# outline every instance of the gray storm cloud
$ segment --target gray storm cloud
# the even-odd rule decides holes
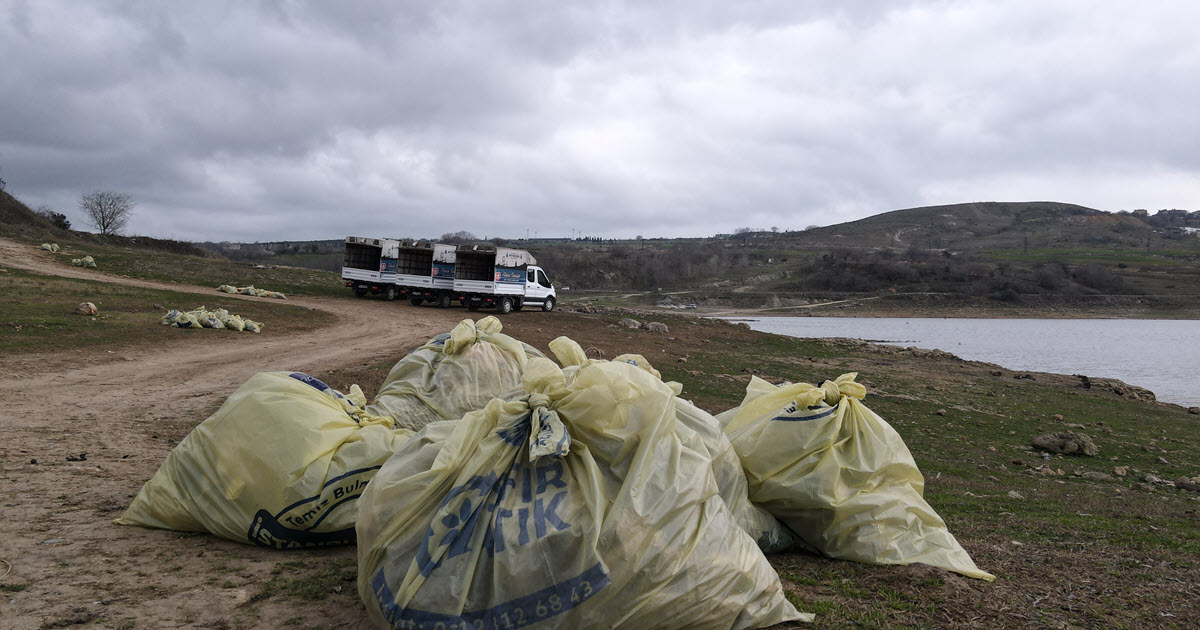
[[[483,235],[696,236],[746,227],[791,229],[850,220],[902,207],[981,200],[1060,200],[1109,210],[1195,206],[1200,194],[1200,157],[1195,150],[1200,44],[1190,31],[1200,20],[1200,5],[1189,2],[879,2],[846,4],[833,2],[501,3],[80,3],[0,1],[0,89],[0,175],[22,200],[73,214],[79,194],[102,187],[131,193],[140,202],[129,231],[190,240],[333,239],[349,233],[424,237],[464,229]]]

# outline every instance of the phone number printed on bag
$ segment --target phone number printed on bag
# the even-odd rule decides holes
[[[599,562],[578,576],[530,594],[478,611],[465,611],[459,615],[455,615],[418,610],[404,609],[397,606],[382,569],[373,578],[372,587],[385,619],[395,630],[513,630],[534,624],[571,610],[589,599],[610,583],[609,578]]]

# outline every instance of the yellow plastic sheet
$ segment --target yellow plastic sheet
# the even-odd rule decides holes
[[[219,410],[199,425],[177,445],[117,523],[186,531],[205,531],[240,542],[278,548],[313,547],[354,543],[355,501],[383,463],[413,432],[393,429],[391,419],[365,413],[363,392],[356,386],[345,396],[316,379],[300,373],[268,372],[255,375],[225,401]]]
[[[861,402],[866,392],[851,372],[818,387],[804,383],[776,386],[756,377],[752,378],[742,405],[716,416],[741,459],[748,480],[751,500],[764,506],[806,542],[831,557],[876,564],[922,563],[990,581],[995,577],[979,569],[948,530],[945,523],[923,498],[923,477],[899,433]]]
[[[457,422],[435,422],[425,427],[384,465],[358,503],[359,593],[377,627],[476,628],[754,628],[802,618],[784,598],[778,576],[751,539],[739,529],[717,491],[706,456],[685,446],[675,434],[675,395],[659,379],[626,363],[605,362],[563,371],[545,358],[532,358],[524,370],[525,397],[514,401],[495,400]]]

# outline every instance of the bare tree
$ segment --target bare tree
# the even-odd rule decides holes
[[[124,229],[135,204],[130,194],[107,191],[95,191],[83,195],[79,204],[80,208],[84,213],[86,220],[103,234],[118,234]]]

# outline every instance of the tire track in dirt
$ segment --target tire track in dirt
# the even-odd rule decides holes
[[[216,539],[111,524],[176,443],[239,385],[258,371],[331,369],[397,358],[435,334],[446,331],[464,315],[462,311],[411,307],[383,301],[296,297],[281,304],[319,309],[337,317],[333,325],[303,334],[274,330],[217,343],[199,337],[163,348],[136,348],[96,358],[77,352],[0,357],[0,531],[0,569],[7,570],[0,599],[0,616],[6,628],[38,628],[57,624],[114,627],[131,621],[139,627],[274,627],[289,619],[302,618],[305,626],[368,627],[353,583],[321,602],[249,601],[253,594],[271,579],[276,563],[304,557],[317,565],[353,556],[354,548],[320,552],[280,553]],[[209,295],[215,289],[108,275],[97,271],[65,266],[37,248],[0,238],[0,265],[42,274]]]

